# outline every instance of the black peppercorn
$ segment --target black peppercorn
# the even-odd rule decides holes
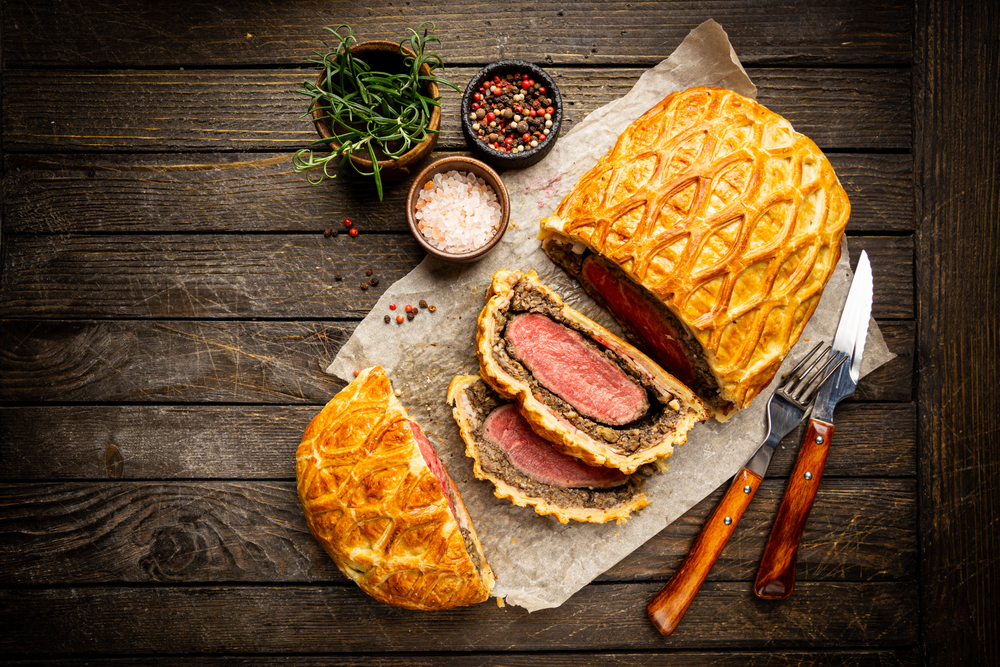
[[[324,232],[324,236],[328,238],[330,237],[332,233],[331,229],[325,229]]]
[[[376,287],[379,283],[379,279],[372,277],[369,281],[369,282],[372,287]]]
[[[408,321],[412,321],[415,317],[415,313],[411,311],[406,314],[406,317]]]
[[[371,269],[367,269],[365,273],[366,276],[371,276],[373,275],[373,271]]]
[[[384,318],[384,323],[389,324],[391,320],[391,319],[389,315],[385,315]]]
[[[342,277],[340,273],[338,272],[339,273],[335,273],[334,277],[335,281],[342,281],[343,278]]]

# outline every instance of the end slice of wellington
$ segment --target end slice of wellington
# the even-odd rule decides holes
[[[476,478],[492,482],[497,498],[505,498],[522,507],[530,506],[539,514],[552,516],[563,523],[573,520],[592,523],[623,522],[634,512],[649,504],[639,475],[627,475],[612,468],[592,466],[560,452],[533,431],[521,415],[515,403],[503,398],[477,376],[458,376],[449,384],[448,397],[468,455],[474,462],[473,468]]]
[[[580,313],[566,306],[555,292],[542,284],[534,273],[504,270],[495,273],[477,327],[477,351],[482,379],[504,398],[515,401],[522,416],[534,431],[560,451],[589,465],[614,468],[631,475],[641,466],[672,455],[673,445],[683,443],[692,425],[711,416],[707,408],[689,388],[658,366],[652,359]]]
[[[483,602],[490,596],[495,578],[487,562],[470,516],[454,483],[437,456],[434,448],[397,398],[383,368],[376,366],[361,371],[356,379],[336,395],[308,425],[296,453],[296,473],[298,494],[309,530],[345,575],[356,582],[365,593],[384,603],[412,609],[437,610]]]

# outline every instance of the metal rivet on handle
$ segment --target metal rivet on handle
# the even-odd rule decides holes
[[[817,436],[815,439],[815,443],[819,445],[821,445],[825,442],[823,436]]]
[[[732,518],[727,516],[727,517],[724,518],[724,524],[727,525],[731,525],[732,523]]]
[[[749,485],[745,485],[747,486],[744,486],[743,490],[745,494],[749,494],[752,490],[752,487]]]
[[[807,471],[807,472],[804,473],[804,478],[807,480],[811,480],[813,477],[812,473]]]

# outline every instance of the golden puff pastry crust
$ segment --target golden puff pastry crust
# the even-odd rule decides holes
[[[813,141],[794,131],[787,119],[728,89],[694,88],[669,95],[626,129],[613,147],[563,200],[553,215],[541,221],[541,238],[563,238],[607,258],[658,299],[696,337],[718,385],[719,395],[739,408],[745,407],[769,382],[806,325],[839,258],[841,239],[850,214],[850,203],[830,163]]]
[[[440,471],[436,477],[421,451],[404,407],[397,400],[384,370],[377,366],[365,370],[329,402],[307,427],[295,458],[298,493],[310,531],[342,571],[372,597],[384,603],[414,609],[443,609],[486,601],[491,593],[494,578],[459,493],[432,453],[433,463]]]
[[[615,468],[630,475],[643,465],[671,456],[674,445],[684,443],[693,424],[708,418],[712,414],[691,390],[666,372],[644,353],[577,311],[565,305],[559,295],[540,282],[533,270],[526,274],[515,270],[500,270],[495,273],[486,296],[486,304],[478,317],[476,345],[482,379],[501,395],[516,402],[521,413],[536,433],[552,443],[559,451],[579,459],[589,465]],[[652,404],[660,419],[651,427],[647,421],[632,428],[614,429],[573,413],[568,418],[564,407],[560,408],[556,396],[546,395],[533,383],[525,379],[525,370],[505,352],[502,339],[507,318],[512,314],[511,305],[514,298],[526,294],[540,304],[536,309],[598,343],[617,358],[621,366],[642,382],[654,400]]]
[[[564,489],[549,487],[524,478],[503,464],[498,465],[488,451],[481,431],[490,406],[477,405],[477,398],[489,390],[477,375],[455,377],[449,385],[447,396],[465,446],[466,455],[474,461],[473,469],[475,478],[491,482],[495,486],[494,496],[505,499],[520,507],[531,507],[538,515],[551,516],[566,525],[570,520],[592,523],[625,522],[636,511],[648,505],[649,501],[639,478],[629,478],[626,484],[610,490]]]

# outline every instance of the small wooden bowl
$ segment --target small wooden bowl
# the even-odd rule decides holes
[[[497,173],[485,163],[473,158],[457,156],[438,159],[423,169],[415,178],[411,186],[407,200],[406,217],[414,238],[429,254],[451,262],[462,263],[470,263],[480,259],[499,243],[508,227],[510,206],[508,191]],[[452,170],[472,173],[481,178],[494,190],[501,205],[501,216],[500,225],[495,235],[482,247],[466,253],[455,254],[446,252],[431,245],[423,236],[417,227],[417,221],[414,216],[416,211],[415,207],[421,190],[426,182],[432,179],[437,174]]]
[[[410,57],[416,57],[411,50],[395,42],[384,40],[371,40],[358,43],[350,48],[351,55],[362,59],[373,69],[384,71],[403,71],[403,57],[400,53],[400,49]],[[401,180],[407,178],[429,156],[436,146],[439,134],[435,131],[425,140],[396,159],[387,159],[377,161],[381,171],[381,178],[389,180]],[[312,111],[315,126],[320,136],[325,139],[332,137],[332,124],[324,109],[319,108]],[[372,171],[372,161],[367,157],[352,152],[351,160],[364,171]],[[437,106],[432,109],[428,130],[440,130],[441,109]],[[437,84],[429,80],[425,85],[426,94],[431,97],[438,97],[439,91]],[[431,76],[430,68],[426,64],[421,67],[421,75]],[[322,88],[323,74],[317,76],[316,85]],[[339,144],[332,142],[328,145],[334,150],[339,149]]]
[[[554,146],[560,130],[563,116],[563,104],[559,90],[553,78],[539,66],[523,60],[507,59],[492,63],[481,70],[471,79],[463,95],[461,108],[463,134],[470,151],[478,158],[501,170],[526,168],[542,160]],[[499,152],[478,139],[477,134],[472,128],[473,122],[469,117],[474,95],[484,83],[496,76],[503,76],[507,74],[526,73],[547,88],[547,93],[552,99],[552,105],[555,111],[548,138],[536,147],[517,154]]]

